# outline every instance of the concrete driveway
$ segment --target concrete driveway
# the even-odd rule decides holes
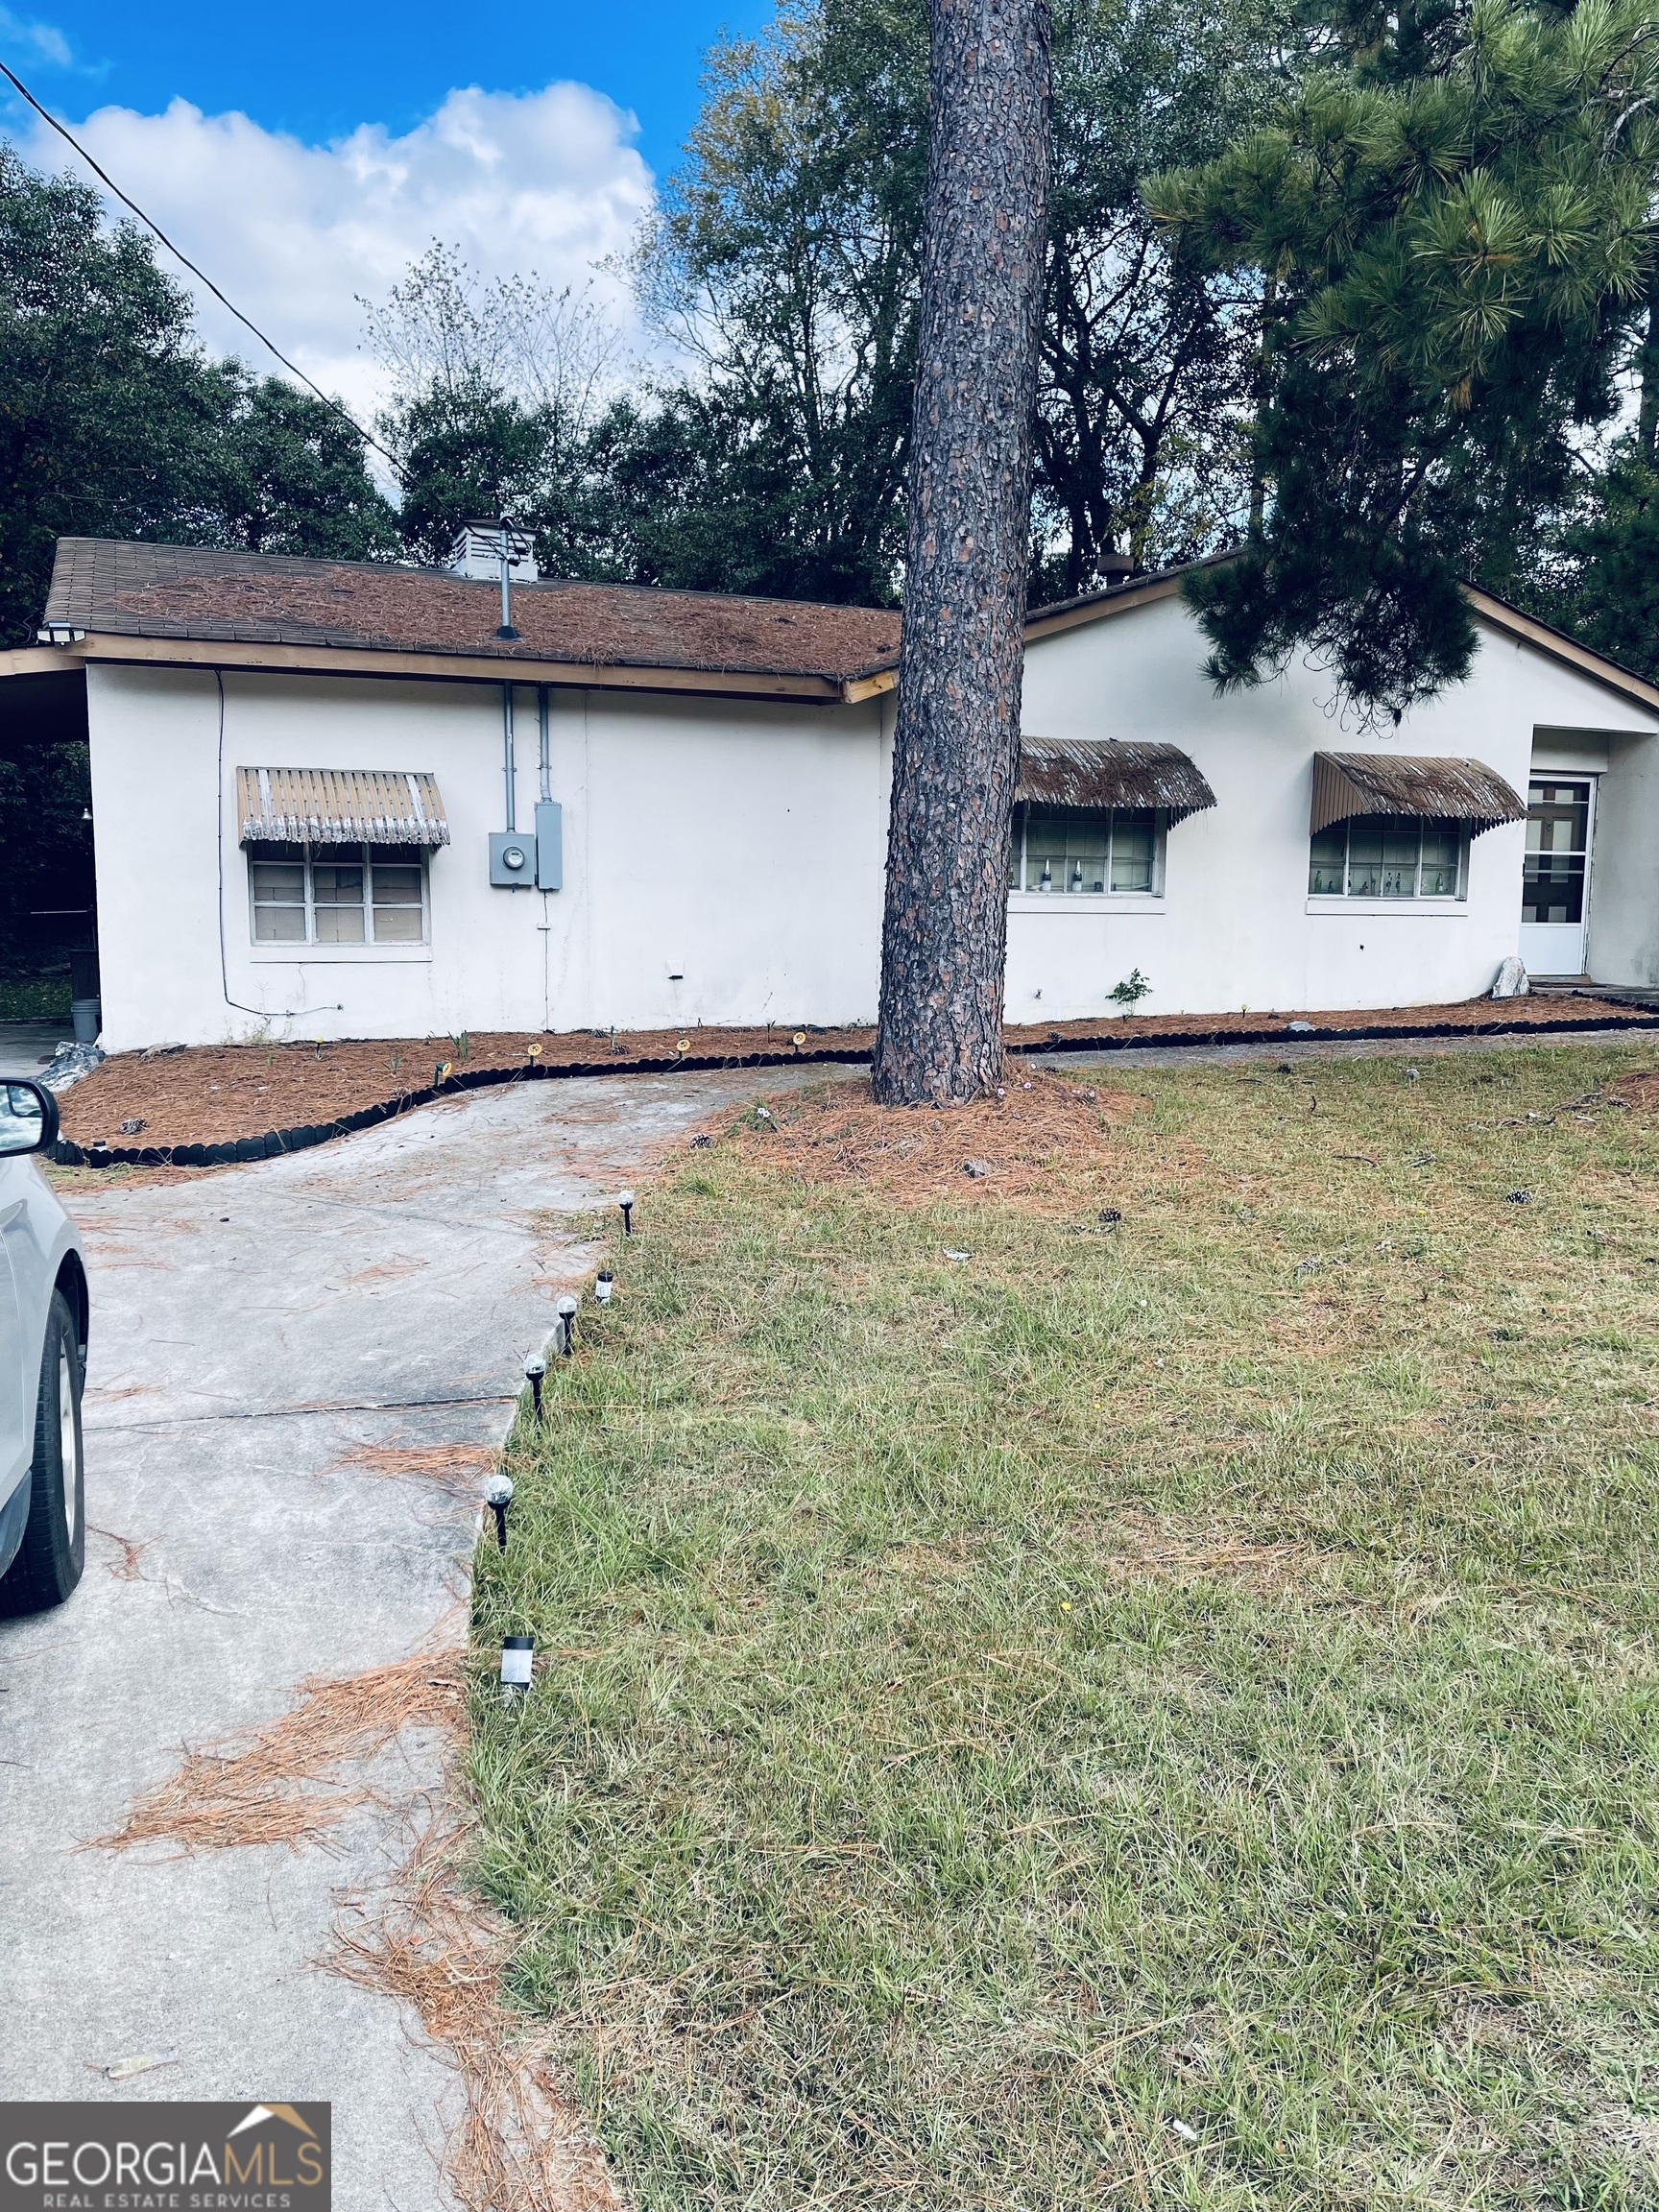
[[[537,1214],[609,1198],[694,1122],[755,1094],[756,1076],[575,1080],[472,1095],[313,1152],[165,1185],[94,1190],[74,1199],[88,1249],[94,1310],[85,1412],[88,1569],[69,1605],[33,1621],[0,1623],[0,1955],[5,1959],[0,2097],[331,2100],[340,2212],[440,2206],[439,2149],[457,2109],[454,2075],[391,2001],[313,1967],[327,1951],[341,1893],[374,1886],[396,1855],[386,1815],[358,1816],[319,1847],[204,1851],[76,1849],[119,1827],[133,1797],[175,1771],[183,1745],[211,1743],[286,1711],[302,1676],[351,1673],[405,1656],[464,1600],[477,1511],[437,1484],[380,1479],[344,1465],[359,1448],[495,1444],[508,1427],[525,1352],[550,1335],[553,1299],[595,1262]],[[435,1753],[416,1751],[405,1767],[410,1796],[435,1784]],[[103,2070],[135,2056],[173,2056],[166,2067],[112,2081]]]

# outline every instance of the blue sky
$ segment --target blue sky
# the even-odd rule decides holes
[[[483,279],[528,275],[590,294],[637,353],[659,343],[637,325],[625,262],[697,111],[703,57],[721,32],[751,33],[770,17],[770,0],[632,0],[632,5],[439,6],[428,0],[353,8],[309,0],[262,5],[118,6],[107,0],[0,0],[0,53],[114,178],[308,374],[360,409],[373,409],[385,387],[363,341],[365,301],[379,301],[434,239],[455,248]],[[38,168],[60,171],[73,157],[5,88],[0,123]],[[205,344],[271,368],[245,333],[200,291],[197,321]]]
[[[343,135],[364,121],[380,122],[398,134],[437,108],[450,88],[477,84],[490,91],[525,92],[561,79],[585,83],[637,117],[639,150],[654,172],[664,174],[695,114],[702,56],[723,29],[742,34],[759,26],[772,12],[758,0],[632,0],[627,8],[543,0],[540,6],[493,5],[325,6],[318,0],[285,0],[282,6],[117,6],[110,0],[22,0],[1,13],[0,52],[55,111],[74,119],[108,102],[156,113],[180,95],[209,114],[238,108],[265,126],[317,144]],[[52,60],[53,34],[71,60],[67,68]]]

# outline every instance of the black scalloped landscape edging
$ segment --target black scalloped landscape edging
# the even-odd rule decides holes
[[[381,1124],[427,1103],[464,1092],[532,1081],[652,1072],[702,1072],[813,1064],[863,1065],[873,1056],[866,1047],[724,1056],[672,1056],[458,1070],[441,1085],[424,1087],[332,1119],[218,1143],[161,1146],[83,1146],[60,1137],[52,1149],[56,1165],[80,1166],[203,1166],[245,1163],[296,1152]],[[1286,1024],[1243,1030],[1199,1030],[1128,1035],[1069,1036],[1021,1046],[1027,1053],[1096,1052],[1332,1041],[1417,1041],[1445,1037],[1514,1035],[1659,1028],[1659,1014],[1569,1018],[1548,1023],[1509,1022],[1378,1024],[1289,1030]]]

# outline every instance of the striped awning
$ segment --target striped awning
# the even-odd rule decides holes
[[[1124,807],[1166,809],[1171,824],[1217,804],[1212,787],[1188,756],[1167,743],[1111,740],[1056,740],[1022,736],[1017,801],[1089,808]]]
[[[237,772],[240,842],[325,846],[357,844],[436,847],[449,843],[449,831],[435,777],[418,772],[240,767]]]
[[[1310,828],[1313,834],[1338,822],[1361,816],[1402,816],[1467,822],[1477,834],[1503,823],[1526,820],[1527,806],[1503,778],[1480,761],[1465,757],[1318,753],[1314,755]]]

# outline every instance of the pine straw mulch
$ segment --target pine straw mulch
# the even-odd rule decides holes
[[[320,1962],[363,1987],[391,1997],[414,2010],[427,2038],[456,2068],[465,2102],[464,2116],[445,2150],[445,2177],[465,2212],[615,2212],[619,2201],[604,2160],[565,2091],[559,2059],[503,2003],[499,1989],[512,1944],[506,1927],[461,1886],[467,1832],[441,1812],[415,1837],[398,1875],[384,1898],[345,1900],[333,1953]],[[349,1677],[310,1677],[293,1709],[227,1748],[188,1751],[176,1774],[136,1801],[121,1830],[94,1840],[105,1848],[171,1840],[184,1851],[314,1841],[375,1793],[339,1771],[373,1755],[412,1723],[437,1726],[452,1749],[463,1726],[466,1689],[463,1653],[428,1650]]]
[[[1069,1179],[1110,1164],[1110,1129],[1144,1103],[1140,1098],[1025,1069],[1011,1059],[1002,1092],[997,1096],[943,1110],[895,1108],[875,1104],[867,1076],[830,1083],[802,1092],[766,1095],[739,1123],[738,1138],[749,1157],[762,1157],[807,1182],[873,1190],[909,1204],[989,1196],[1019,1201],[1027,1211],[1070,1211],[1077,1200]]]
[[[170,1145],[223,1142],[327,1121],[432,1083],[435,1065],[448,1060],[456,1070],[529,1067],[532,1046],[542,1067],[595,1063],[625,1072],[636,1061],[672,1059],[683,1041],[693,1057],[737,1059],[759,1052],[792,1052],[793,1025],[552,1033],[516,1032],[364,1042],[253,1044],[114,1054],[61,1095],[62,1133],[77,1143]],[[1011,1050],[1037,1049],[1048,1042],[1093,1037],[1145,1040],[1196,1031],[1219,1038],[1306,1019],[1324,1031],[1369,1027],[1408,1028],[1442,1022],[1464,1028],[1498,1020],[1538,1028],[1587,1016],[1630,1014],[1631,1008],[1591,998],[1534,997],[1495,1004],[1484,998],[1451,1005],[1298,1014],[1254,1009],[1229,1013],[1118,1017],[1012,1026],[1005,1032]],[[875,1034],[868,1027],[801,1029],[810,1052],[868,1052]],[[142,1130],[123,1134],[121,1122],[142,1121]]]
[[[190,1749],[172,1777],[136,1799],[122,1828],[92,1842],[110,1849],[164,1840],[178,1843],[184,1851],[313,1840],[373,1796],[368,1788],[340,1779],[336,1768],[373,1757],[409,1725],[424,1722],[453,1730],[464,1708],[464,1685],[459,1656],[428,1651],[349,1677],[309,1677],[300,1685],[300,1703],[231,1748]]]
[[[1606,1097],[1649,1117],[1659,1113],[1659,1070],[1631,1070],[1616,1078],[1607,1088]]]
[[[481,1445],[382,1446],[364,1443],[351,1449],[325,1468],[325,1474],[362,1474],[429,1485],[463,1502],[476,1504],[485,1479],[497,1464],[499,1454],[492,1447]]]

